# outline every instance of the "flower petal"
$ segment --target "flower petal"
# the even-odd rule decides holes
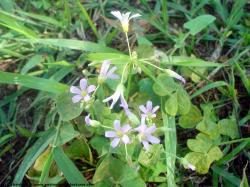
[[[151,143],[155,144],[159,144],[160,143],[160,139],[157,138],[157,137],[150,135],[147,137],[147,140]]]
[[[140,105],[139,108],[145,115],[147,112],[147,110],[144,105]]]
[[[88,124],[88,127],[91,123],[90,114],[89,114],[85,117],[85,122],[87,126]]]
[[[152,107],[152,101],[147,101],[146,107],[148,112],[152,112],[153,105]]]
[[[122,140],[124,143],[124,144],[128,144],[130,141],[129,137],[127,135],[123,135]]]
[[[111,74],[111,76],[110,74],[108,78],[111,79],[119,79],[121,77],[119,75],[115,74]]]
[[[112,67],[106,74],[108,79],[117,69],[117,67],[116,66]]]
[[[120,120],[115,120],[114,123],[114,128],[116,131],[120,131],[121,129],[120,124]]]
[[[154,125],[149,127],[145,130],[145,133],[150,134],[151,134],[156,131],[156,126]]]
[[[131,128],[132,130],[132,127],[128,124],[125,125],[121,127],[121,131],[124,133],[128,132]]]
[[[75,86],[71,86],[70,88],[70,92],[75,94],[79,94],[80,95],[81,94],[81,90],[77,87]]]
[[[113,148],[117,147],[118,143],[119,145],[120,139],[121,138],[114,138],[112,142],[111,141],[111,145]]]
[[[84,98],[85,103],[86,102],[90,100],[90,96],[88,95],[87,94]]]
[[[137,13],[133,15],[129,18],[129,20],[133,18],[139,17],[142,16],[138,13]]]
[[[111,14],[117,18],[121,21],[123,20],[121,19],[123,19],[121,14],[120,11],[111,11]]]
[[[87,84],[87,79],[81,79],[80,82],[80,86],[81,90],[86,90]]]
[[[82,98],[83,99],[84,98],[80,95],[76,95],[72,97],[72,102],[75,103],[79,102]]]
[[[87,92],[90,93],[92,92],[95,91],[96,87],[95,85],[90,85],[89,87],[88,85]]]
[[[105,137],[112,138],[117,137],[116,132],[114,131],[105,131]]]
[[[159,108],[159,106],[155,106],[152,110],[152,113],[155,113]]]
[[[141,124],[141,125],[134,129],[134,130],[140,132],[138,133],[143,133],[147,126],[143,124]]]
[[[150,147],[149,143],[146,141],[142,141],[142,143],[145,149],[148,151]]]
[[[106,76],[106,75],[108,71],[108,69],[111,63],[112,62],[108,60],[104,60],[101,67],[100,74],[102,76]]]

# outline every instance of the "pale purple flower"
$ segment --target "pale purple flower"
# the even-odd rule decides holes
[[[119,76],[118,75],[114,73],[117,69],[117,67],[116,66],[112,67],[109,71],[109,69],[111,62],[108,60],[104,60],[101,67],[100,72],[98,79],[99,83],[103,83],[106,79],[119,79]]]
[[[125,125],[121,127],[120,125],[120,121],[119,120],[115,120],[114,123],[114,131],[106,131],[105,133],[105,137],[112,138],[111,146],[114,148],[118,146],[119,142],[121,141],[125,144],[131,143],[130,142],[130,140],[128,136],[127,137],[127,133],[131,130],[131,126],[128,124]]]
[[[138,14],[139,13],[130,16],[131,12],[123,13],[122,13],[119,11],[111,11],[111,14],[115,16],[120,21],[124,32],[127,33],[129,28],[129,21],[133,18],[139,17],[142,15]]]
[[[149,144],[149,143],[154,144],[158,144],[160,143],[160,139],[159,139],[151,134],[156,131],[156,126],[154,125],[148,127],[143,121],[142,123],[139,127],[135,128],[135,131],[139,132],[138,136],[139,138],[139,140],[143,145],[146,150],[149,150],[150,145]]]
[[[72,98],[72,102],[75,103],[76,103],[82,100],[86,102],[90,100],[90,95],[94,90],[95,92],[96,86],[92,85],[88,86],[87,83],[87,79],[81,79],[80,82],[80,88],[79,88],[75,86],[71,86],[70,88],[70,92],[74,94],[75,94]]]
[[[142,105],[139,106],[140,111],[144,113],[142,114],[141,114],[143,118],[151,119],[156,117],[156,113],[159,108],[159,106],[157,106],[153,107],[152,101],[147,101],[146,106]]]
[[[89,114],[85,117],[85,121],[86,125],[90,126],[91,125],[91,121],[92,121],[90,118],[90,114]]]
[[[118,101],[120,97],[121,101],[121,104],[122,102],[123,106],[128,107],[128,105],[125,99],[123,94],[124,90],[124,86],[121,84],[119,84],[116,89],[114,93],[114,94],[107,98],[103,100],[103,102],[107,102],[111,100],[112,100],[112,102],[110,106],[110,109],[112,109],[117,101]]]

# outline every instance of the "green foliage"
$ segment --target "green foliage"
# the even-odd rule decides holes
[[[216,18],[214,16],[210,15],[201,15],[203,16],[199,16],[189,21],[184,24],[184,28],[188,29],[192,35],[195,35],[205,28],[210,24],[215,21]]]
[[[68,92],[64,92],[58,96],[56,100],[56,104],[57,110],[62,120],[67,121],[68,121],[77,117],[82,113],[83,109],[83,105],[82,103],[78,103],[72,104],[72,94],[71,94]]]
[[[179,119],[179,125],[183,128],[194,128],[202,119],[202,115],[198,107],[194,105],[192,105],[188,113],[184,115],[181,115]]]

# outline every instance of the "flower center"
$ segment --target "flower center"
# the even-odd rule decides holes
[[[144,133],[140,133],[139,136],[139,140],[142,141],[147,139],[146,135]]]
[[[117,131],[116,134],[120,139],[123,135],[123,132],[121,131]]]
[[[87,93],[85,90],[81,92],[81,94],[84,98],[87,94]]]

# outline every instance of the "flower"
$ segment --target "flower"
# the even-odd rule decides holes
[[[100,74],[98,78],[98,82],[101,83],[102,83],[107,79],[117,79],[120,77],[116,74],[113,73],[117,70],[117,67],[116,66],[112,67],[109,71],[109,69],[111,62],[108,60],[104,60],[101,67]]]
[[[165,71],[169,76],[177,79],[181,81],[185,84],[186,82],[186,80],[181,76],[172,70],[170,69],[165,69]]]
[[[86,125],[90,126],[91,125],[91,121],[92,121],[90,118],[90,114],[89,114],[85,117],[85,121]]]
[[[154,125],[148,127],[143,121],[142,123],[139,127],[135,128],[136,129],[134,130],[139,132],[138,137],[139,135],[139,140],[143,145],[144,147],[148,152],[149,148],[149,143],[154,144],[159,144],[161,140],[151,134],[156,131],[156,126]]]
[[[118,100],[120,97],[122,105],[127,108],[128,106],[128,105],[125,99],[123,94],[124,90],[124,86],[121,84],[120,83],[117,87],[115,92],[114,93],[114,94],[107,98],[103,100],[103,102],[107,102],[111,100],[112,100],[112,102],[110,106],[110,110],[111,109],[113,108],[115,104]]]
[[[129,138],[126,134],[131,130],[131,126],[128,124],[125,125],[121,127],[120,125],[120,121],[119,120],[115,120],[114,123],[114,127],[115,131],[106,131],[105,133],[105,137],[111,138],[113,139],[111,143],[111,146],[114,148],[118,145],[121,140],[124,144],[126,144],[130,143],[130,139]]]
[[[90,118],[90,114],[89,113],[86,117],[85,115],[85,122],[87,126],[99,126],[100,124],[100,122],[95,120],[93,120]]]
[[[141,16],[139,13],[138,15],[138,13],[131,16],[130,17],[131,12],[123,13],[122,13],[119,11],[111,11],[111,14],[115,16],[117,18],[118,18],[121,23],[122,27],[124,32],[127,33],[129,28],[129,21],[133,18],[135,18]]]
[[[146,118],[151,119],[156,117],[156,113],[155,115],[156,112],[159,108],[159,106],[155,106],[153,109],[152,101],[147,101],[146,106],[142,105],[139,106],[139,108],[141,111],[142,113],[143,111],[142,117]]]
[[[84,100],[86,102],[90,100],[90,93],[91,93],[97,88],[93,85],[88,86],[87,83],[87,79],[81,79],[80,82],[80,90],[79,88],[75,86],[71,86],[70,88],[70,92],[74,94],[76,94],[76,95],[72,97],[72,102],[75,103],[80,102],[78,101]]]

